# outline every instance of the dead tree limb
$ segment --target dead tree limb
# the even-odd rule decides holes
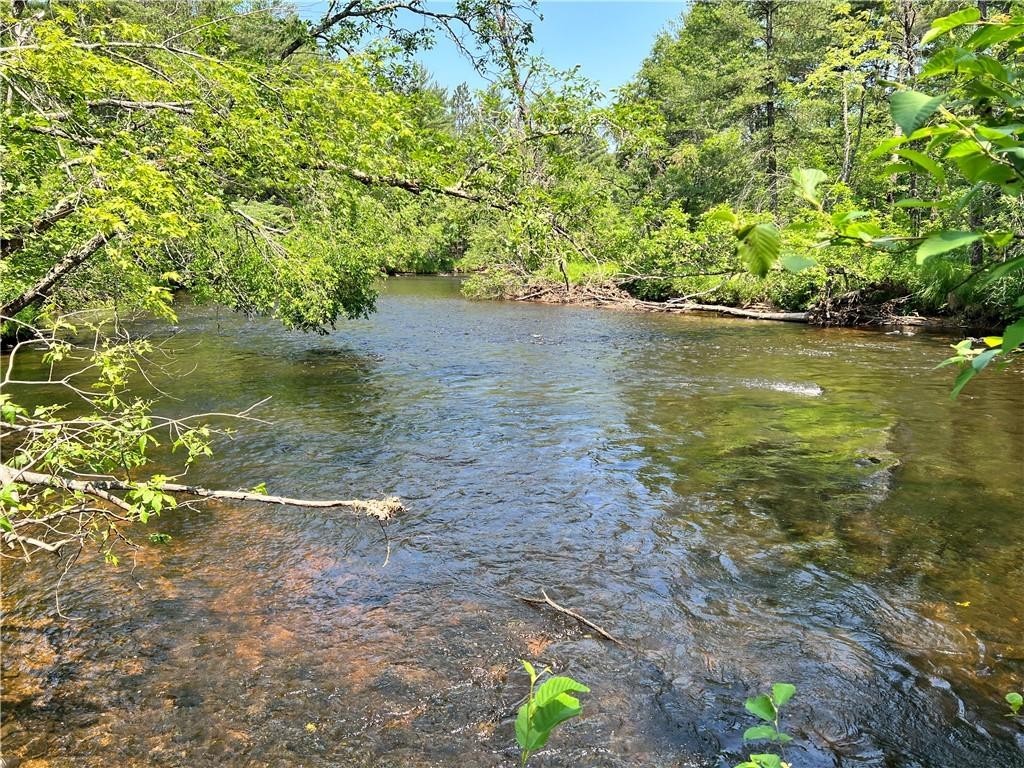
[[[111,234],[97,233],[89,240],[73,249],[32,286],[0,308],[0,315],[12,317],[25,308],[42,301],[48,297],[58,281],[88,259],[91,255],[102,248],[109,241],[117,237],[117,232]]]
[[[387,522],[406,509],[396,496],[378,500],[316,500],[286,497],[252,492],[207,489],[202,487],[168,482],[148,486],[167,493],[177,493],[197,497],[257,502],[261,503],[314,508],[331,508],[344,507],[361,512],[382,522]],[[16,482],[88,494],[109,502],[111,501],[109,491],[134,491],[139,485],[113,479],[91,480],[77,480],[49,474],[24,471],[0,464],[0,482]]]
[[[32,222],[25,231],[6,238],[0,238],[0,259],[16,252],[25,246],[25,237],[43,234],[76,211],[83,195],[78,193],[59,200],[43,213],[40,218]]]
[[[595,623],[578,613],[559,604],[550,598],[542,587],[541,592],[542,598],[533,598],[516,594],[512,594],[517,599],[530,604],[546,605],[556,611],[572,618],[591,629],[609,641],[623,648],[627,647],[624,643],[599,625]]]

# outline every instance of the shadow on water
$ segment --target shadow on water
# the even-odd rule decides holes
[[[1001,696],[1024,680],[1024,536],[1015,499],[1024,465],[1021,380],[987,375],[955,405],[947,402],[948,376],[931,370],[946,341],[766,324],[463,301],[453,280],[391,280],[376,315],[325,337],[304,337],[200,307],[182,312],[178,364],[193,375],[165,383],[179,412],[240,409],[271,395],[259,414],[274,424],[246,423],[192,479],[223,488],[267,482],[272,491],[305,496],[401,495],[412,511],[390,528],[394,550],[387,568],[379,528],[333,512],[217,505],[163,517],[157,527],[175,537],[168,546],[143,546],[132,573],[90,560],[61,591],[68,622],[55,615],[53,569],[4,564],[3,751],[32,765],[433,765],[496,766],[515,763],[511,719],[526,686],[516,659],[529,658],[566,670],[592,686],[584,717],[557,736],[537,764],[550,766],[733,765],[742,751],[743,697],[777,679],[798,684],[788,729],[799,738],[788,757],[797,766],[1024,766],[1020,729],[1002,715]],[[536,593],[542,587],[627,640],[629,652],[583,635],[578,626],[514,601],[509,593]]]

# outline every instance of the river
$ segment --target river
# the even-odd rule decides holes
[[[399,495],[410,511],[390,526],[391,556],[376,523],[337,511],[222,504],[166,514],[150,526],[174,537],[168,545],[148,544],[116,568],[85,557],[60,587],[60,617],[53,596],[60,570],[46,562],[3,565],[3,753],[13,766],[514,766],[513,715],[527,683],[516,659],[549,665],[589,684],[582,717],[554,735],[537,766],[732,766],[744,753],[741,731],[754,723],[742,700],[779,680],[798,686],[783,725],[796,739],[786,752],[792,766],[1024,767],[1024,730],[1005,715],[1004,693],[1024,687],[1024,387],[1018,374],[987,372],[950,403],[950,370],[933,370],[950,339],[746,321],[463,300],[453,279],[402,278],[389,281],[376,314],[319,338],[210,308],[184,309],[172,346],[184,378],[162,380],[164,413],[240,409],[270,395],[258,414],[273,424],[240,423],[235,436],[189,474],[193,481],[229,489],[265,483],[273,494],[339,498]],[[543,590],[624,640],[625,649],[594,636],[570,619],[514,599]]]

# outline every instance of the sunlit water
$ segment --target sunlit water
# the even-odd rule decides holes
[[[4,565],[3,754],[26,766],[502,766],[515,764],[512,715],[526,688],[518,657],[566,671],[591,685],[584,716],[553,737],[538,766],[732,766],[742,754],[741,731],[754,723],[742,699],[780,679],[798,685],[785,724],[796,740],[786,753],[793,766],[1024,766],[1022,726],[1004,716],[1003,693],[1024,687],[1024,528],[1020,500],[1024,446],[1024,386],[1013,373],[986,375],[950,404],[950,372],[932,370],[949,340],[740,321],[462,300],[448,279],[401,279],[390,282],[375,315],[324,337],[298,335],[209,308],[183,311],[175,367],[193,374],[160,385],[183,400],[162,405],[165,412],[239,409],[272,395],[258,413],[274,425],[246,424],[190,477],[230,489],[266,482],[272,492],[313,497],[400,495],[410,512],[390,527],[391,560],[377,524],[340,512],[224,504],[164,516],[154,527],[175,537],[166,547],[143,542],[134,571],[86,559],[61,586],[62,620],[54,602],[55,564]],[[541,589],[623,639],[628,650],[589,635],[570,619],[518,602],[511,594],[538,595]]]

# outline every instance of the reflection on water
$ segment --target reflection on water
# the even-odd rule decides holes
[[[169,546],[144,545],[133,572],[87,561],[61,590],[67,621],[57,617],[52,594],[59,573],[44,566],[4,565],[3,751],[26,766],[185,765],[275,766],[509,765],[514,755],[511,718],[526,685],[516,659],[526,656],[578,676],[593,688],[582,719],[557,736],[537,764],[550,766],[733,765],[742,747],[743,697],[777,679],[799,687],[787,724],[798,740],[788,756],[797,766],[1024,766],[1022,730],[1002,714],[1001,695],[1024,681],[1024,535],[1017,493],[1024,464],[1024,390],[1012,375],[983,376],[955,405],[948,402],[949,374],[931,370],[946,341],[746,322],[463,301],[452,280],[403,279],[390,282],[377,315],[323,338],[291,335],[274,326],[202,309],[183,312],[178,365],[194,374],[163,385],[184,400],[164,405],[182,413],[243,407],[272,395],[262,412],[274,425],[245,424],[192,479],[225,488],[267,482],[272,491],[305,496],[401,495],[412,512],[390,528],[394,550],[387,568],[379,528],[336,512],[220,505],[163,517],[157,526],[175,537]],[[541,587],[630,642],[630,652],[586,636],[578,626],[515,601],[509,593],[537,593]]]

